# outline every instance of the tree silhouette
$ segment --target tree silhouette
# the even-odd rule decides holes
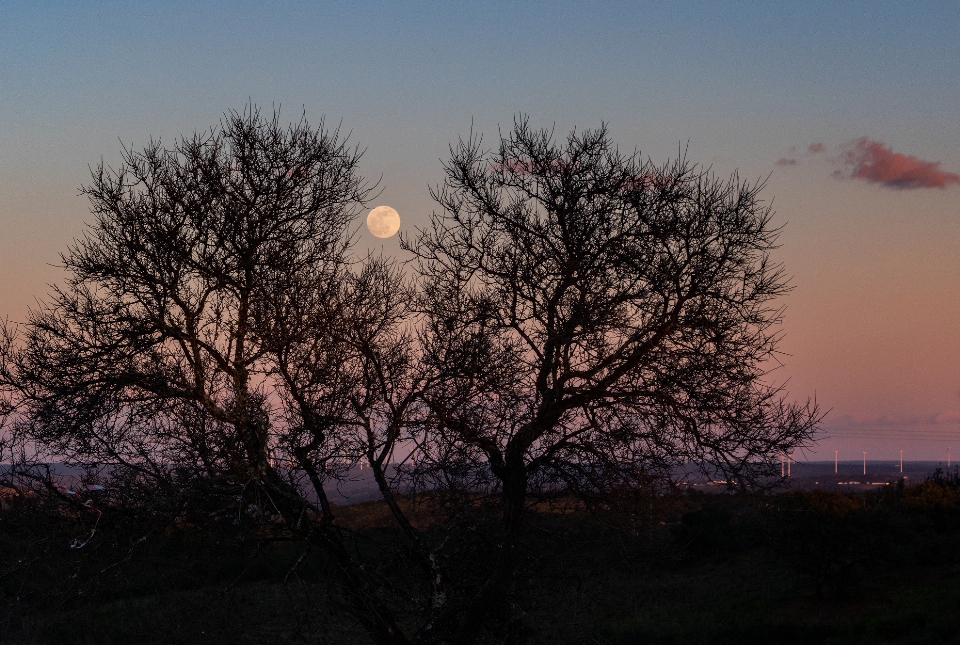
[[[468,605],[459,628],[460,642],[468,642],[514,580],[524,509],[532,493],[566,494],[590,501],[624,488],[647,488],[669,482],[683,464],[692,463],[710,478],[724,478],[733,486],[748,486],[775,474],[770,457],[808,443],[819,417],[815,405],[790,405],[764,378],[775,357],[782,309],[778,299],[788,291],[782,268],[769,259],[779,232],[770,225],[771,212],[759,198],[762,185],[718,179],[681,159],[661,167],[618,152],[604,128],[571,134],[559,145],[549,131],[535,130],[522,118],[492,152],[484,149],[478,137],[459,142],[445,167],[446,181],[432,195],[441,208],[425,231],[405,244],[418,257],[419,307],[428,321],[427,359],[446,375],[424,395],[433,423],[420,443],[437,463],[448,454],[499,490],[503,519],[498,558],[489,578]]]
[[[771,456],[807,444],[820,419],[815,404],[793,405],[765,377],[776,356],[782,297],[789,289],[780,266],[769,259],[778,238],[757,184],[719,180],[682,159],[660,166],[618,152],[605,129],[572,133],[561,143],[521,118],[491,152],[474,136],[452,148],[444,183],[431,193],[441,209],[418,235],[402,240],[415,259],[409,272],[383,257],[354,258],[350,225],[371,191],[357,171],[360,155],[334,132],[302,121],[285,128],[251,108],[226,114],[220,126],[165,149],[156,141],[140,152],[126,149],[120,169],[98,168],[86,189],[96,220],[62,258],[69,277],[18,331],[7,324],[0,353],[0,374],[16,437],[35,442],[44,455],[110,468],[112,475],[145,479],[167,489],[217,482],[271,532],[318,546],[333,565],[334,602],[378,643],[467,643],[517,634],[512,608],[529,506],[550,498],[595,508],[630,493],[654,495],[669,489],[685,466],[739,488],[763,483],[775,474]],[[327,492],[331,484],[348,479],[359,461],[366,463],[397,529],[396,541],[372,541],[344,526]],[[431,508],[426,521],[410,516],[418,504]]]

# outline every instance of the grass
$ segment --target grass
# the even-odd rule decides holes
[[[582,512],[541,510],[531,513],[514,617],[530,643],[651,644],[815,643],[836,645],[960,642],[960,487],[943,480],[879,493],[810,492],[748,497],[688,494],[672,499],[641,523],[614,524],[616,513],[597,519]],[[84,522],[33,508],[6,507],[0,521],[0,642],[13,644],[160,643],[367,643],[364,633],[337,611],[329,586],[329,565],[321,554],[295,541],[265,540],[262,530],[219,521],[202,527],[152,524],[149,518],[129,518],[110,524],[82,551],[67,547]],[[368,503],[343,509],[344,520],[360,537],[385,543],[398,539],[382,504]],[[457,564],[467,576],[484,563],[467,560]],[[434,516],[425,512],[418,520],[426,526]]]

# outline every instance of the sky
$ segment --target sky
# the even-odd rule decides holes
[[[795,288],[785,303],[782,365],[771,374],[796,401],[814,397],[827,413],[822,442],[799,459],[858,459],[864,449],[870,458],[945,459],[948,446],[960,457],[960,85],[960,3],[952,2],[500,2],[247,2],[58,2],[5,0],[0,7],[0,316],[19,321],[64,276],[57,266],[59,255],[92,219],[78,188],[89,180],[89,166],[118,163],[122,145],[142,148],[153,138],[166,143],[215,125],[226,110],[241,110],[250,102],[295,121],[303,112],[314,125],[323,118],[365,149],[361,172],[381,185],[377,202],[399,210],[404,233],[426,223],[433,208],[427,188],[440,182],[450,145],[473,129],[493,144],[519,113],[559,133],[606,124],[621,147],[664,162],[686,147],[689,158],[723,176],[737,170],[742,178],[766,180],[762,196],[773,203],[783,244],[774,257],[783,262]],[[396,238],[380,241],[361,229],[359,245],[401,255]]]

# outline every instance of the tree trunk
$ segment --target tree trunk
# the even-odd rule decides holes
[[[523,514],[527,490],[527,473],[522,454],[508,448],[502,477],[503,493],[502,539],[494,572],[477,594],[467,610],[455,641],[459,645],[468,645],[476,640],[484,624],[499,611],[504,619],[509,609],[517,567],[517,548],[522,529]]]

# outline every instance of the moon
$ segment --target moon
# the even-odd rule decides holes
[[[391,237],[397,233],[400,227],[400,217],[398,213],[394,208],[384,205],[373,208],[368,215],[366,222],[368,228],[373,235],[379,238],[387,238]]]

